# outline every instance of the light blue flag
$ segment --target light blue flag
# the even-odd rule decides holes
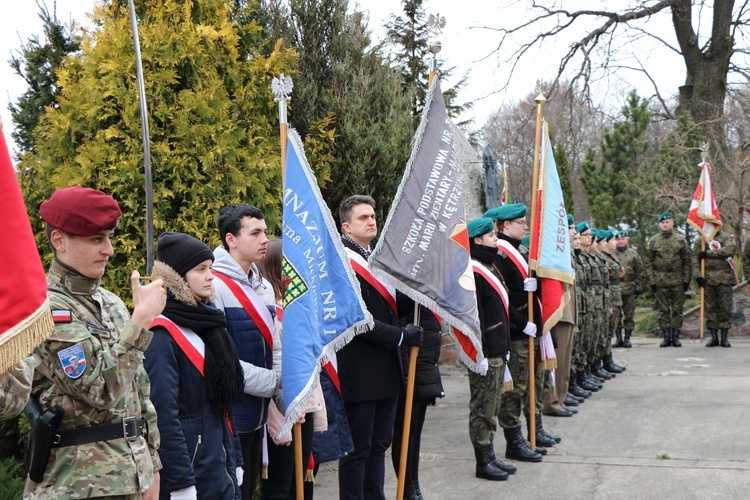
[[[308,163],[298,134],[290,127],[289,132],[283,201],[283,274],[289,281],[283,300],[282,363],[282,381],[285,421],[279,436],[285,434],[304,413],[316,379],[315,375],[334,353],[349,342],[354,335],[372,328],[373,321],[362,300],[359,283],[351,267],[329,209],[322,198],[316,179]]]

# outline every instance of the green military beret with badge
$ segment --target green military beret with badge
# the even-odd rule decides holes
[[[664,212],[659,216],[658,221],[658,222],[662,222],[662,221],[671,219],[673,218],[671,213],[669,212]]]
[[[583,221],[576,224],[575,228],[578,233],[581,234],[591,229],[591,227],[588,221]]]
[[[487,217],[493,220],[497,220],[501,221],[517,219],[526,215],[527,207],[523,204],[518,203],[514,204],[509,204],[496,207],[487,211],[483,215],[483,217]]]

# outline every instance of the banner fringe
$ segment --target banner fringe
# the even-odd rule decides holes
[[[37,346],[48,338],[53,329],[54,325],[49,307],[49,300],[45,299],[43,303],[30,315],[12,328],[0,335],[0,376],[4,376],[24,358],[30,354]]]

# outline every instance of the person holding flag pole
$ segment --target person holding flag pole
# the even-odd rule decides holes
[[[728,338],[728,332],[731,325],[732,299],[732,285],[739,284],[733,258],[738,251],[737,243],[733,235],[726,235],[722,230],[722,223],[711,185],[710,173],[711,167],[707,160],[708,144],[703,144],[702,149],[701,176],[692,201],[687,219],[688,223],[697,229],[701,236],[700,243],[696,241],[693,247],[693,264],[695,279],[700,288],[700,339],[704,337],[704,326],[708,327],[712,339],[706,343],[706,347],[731,347]],[[722,334],[719,342],[719,330]]]

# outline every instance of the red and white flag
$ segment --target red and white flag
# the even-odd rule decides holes
[[[712,188],[710,176],[711,165],[707,162],[702,162],[699,166],[701,169],[701,175],[691,203],[687,219],[688,223],[695,227],[703,237],[706,242],[710,242],[721,227],[722,223]]]
[[[0,282],[0,376],[6,373],[22,359],[33,351],[36,346],[48,337],[53,327],[47,294],[46,278],[12,163],[0,123],[0,215],[0,232],[10,244],[0,245],[0,261],[8,265]]]

